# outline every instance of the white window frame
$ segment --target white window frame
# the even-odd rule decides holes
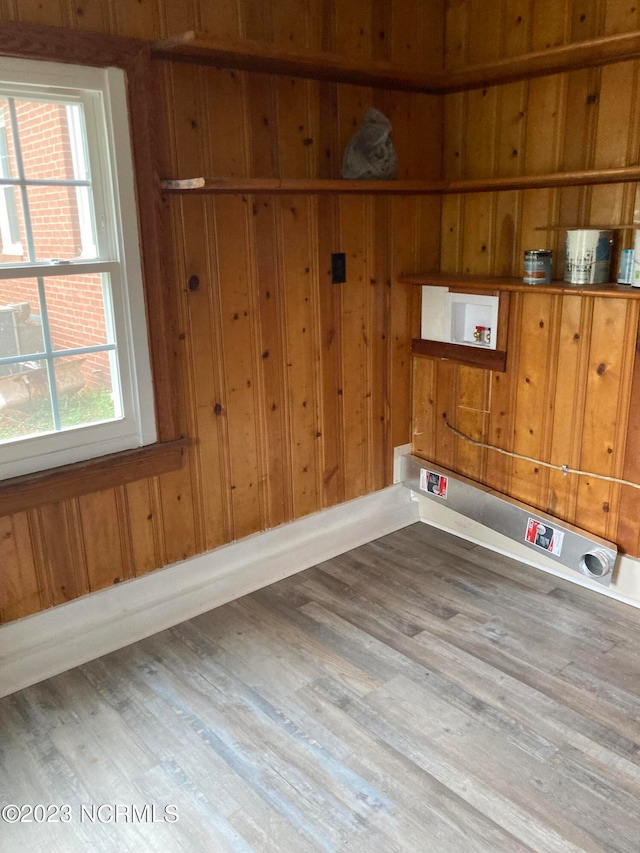
[[[96,228],[96,257],[56,263],[42,262],[14,265],[0,264],[0,278],[101,273],[110,275],[111,286],[106,308],[113,316],[119,364],[119,381],[114,377],[114,391],[119,391],[116,409],[121,405],[121,417],[113,420],[0,443],[0,480],[155,443],[157,439],[142,276],[127,103],[125,73],[118,68],[101,68],[28,60],[3,58],[0,62],[0,96],[6,96],[9,89],[18,94],[31,92],[34,98],[43,98],[43,87],[49,87],[51,99],[65,97],[65,90],[83,91],[85,100],[85,119],[89,149],[87,153],[94,197]],[[86,99],[95,103],[95,109],[87,108]]]
[[[20,240],[14,240],[12,236],[12,225],[18,223],[12,223],[12,218],[15,218],[15,214],[10,211],[7,202],[6,190],[3,188],[0,192],[0,237],[2,244],[2,254],[10,256],[22,256],[22,244]],[[0,127],[0,132],[4,134],[6,140],[6,129],[3,123]],[[0,177],[3,176],[0,170]]]

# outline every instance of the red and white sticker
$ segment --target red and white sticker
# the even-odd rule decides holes
[[[446,500],[448,488],[448,477],[425,469],[420,469],[420,477],[419,486],[420,490],[427,492]]]
[[[536,519],[529,517],[525,537],[525,541],[557,556],[561,555],[564,536],[564,532],[556,529],[547,523],[544,523]]]

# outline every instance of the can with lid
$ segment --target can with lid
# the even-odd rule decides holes
[[[552,250],[542,249],[537,250],[526,250],[524,253],[524,271],[523,282],[529,284],[543,284],[551,282]]]

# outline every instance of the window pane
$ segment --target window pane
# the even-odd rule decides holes
[[[28,253],[21,194],[19,188],[15,186],[0,185],[0,263],[18,263],[28,261]]]
[[[71,186],[47,186],[45,187],[27,187],[27,194],[36,260],[64,259],[71,260],[82,258],[92,259],[97,257],[95,234],[91,209],[91,201],[85,188],[79,188]]]
[[[84,127],[81,105],[69,105],[39,101],[16,100],[15,104],[24,174],[27,179],[50,180],[88,180],[87,158],[85,154]]]
[[[12,280],[0,280],[0,359],[21,355],[33,355],[44,351],[43,335],[41,321],[41,311],[36,279],[14,279]],[[19,365],[0,364],[0,376],[16,372],[24,368]]]
[[[53,350],[69,349],[106,344],[114,340],[113,332],[107,328],[105,293],[108,301],[109,275],[92,274],[91,275],[59,276],[43,278],[48,319]]]
[[[60,419],[62,428],[76,427],[113,419],[119,416],[119,405],[116,410],[112,396],[110,364],[107,353],[100,353],[98,359],[93,355],[91,364],[88,357],[78,357],[55,360],[56,382],[59,400]],[[102,364],[101,368],[98,372],[95,366],[96,360]]]
[[[15,152],[15,148],[13,144],[13,135],[11,129],[11,121],[8,100],[5,98],[0,98],[0,177],[16,177],[17,173]]]
[[[52,414],[46,366],[44,361],[16,364],[16,372],[10,375],[0,376],[0,441],[5,442],[52,431],[55,427]]]

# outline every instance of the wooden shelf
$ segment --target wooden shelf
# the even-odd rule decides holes
[[[190,32],[157,42],[152,45],[152,57],[161,59],[211,65],[227,68],[300,77],[333,82],[431,94],[445,94],[503,84],[546,75],[640,58],[640,31],[596,38],[528,53],[515,57],[444,73],[428,75],[387,62],[343,56],[331,53],[294,52],[276,44],[244,40],[215,39]]]
[[[433,195],[477,193],[633,182],[640,181],[640,166],[635,165],[614,169],[590,170],[538,175],[447,181],[396,180],[392,181],[325,179],[243,178],[210,178],[168,179],[160,181],[164,193],[215,193],[320,194],[324,193],[410,195]]]
[[[491,370],[497,372],[506,372],[507,352],[499,350],[494,350],[487,348],[422,339],[412,339],[412,354],[435,358],[453,360],[461,364],[468,366]]]
[[[438,195],[442,192],[443,183],[439,181],[361,180],[327,179],[238,178],[194,178],[182,180],[161,180],[161,187],[164,193],[193,194],[243,194],[330,194],[334,193],[353,194],[384,194],[405,195],[428,194]]]
[[[354,58],[331,53],[294,52],[276,44],[244,40],[234,40],[205,37],[191,31],[182,35],[156,42],[152,46],[152,57],[167,60],[211,65],[226,68],[291,76],[317,80],[407,91],[437,94],[443,91],[444,75],[428,75],[402,68],[394,64],[375,60]]]
[[[483,293],[488,292],[529,292],[580,296],[624,298],[640,298],[640,288],[635,288],[628,285],[620,285],[613,283],[580,285],[557,281],[547,284],[530,285],[523,282],[521,278],[514,278],[458,274],[434,273],[403,274],[397,278],[399,282],[420,286],[442,286],[454,291]]]

